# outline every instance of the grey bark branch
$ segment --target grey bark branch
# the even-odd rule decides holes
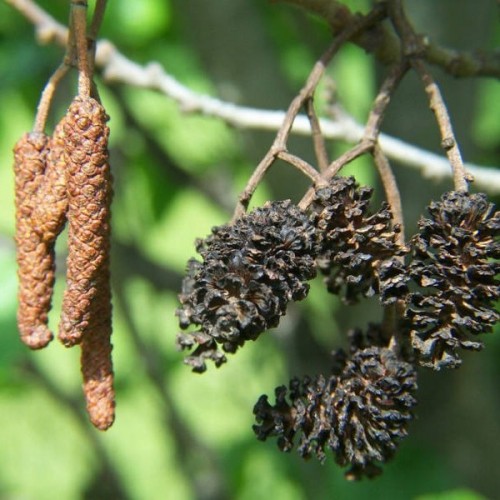
[[[112,43],[106,40],[100,40],[97,45],[96,54],[96,66],[100,68],[105,79],[110,82],[116,82],[157,91],[174,100],[184,112],[203,114],[220,119],[233,126],[243,128],[277,131],[281,126],[286,115],[284,111],[263,110],[232,104],[207,95],[198,94],[185,86],[165,71],[161,65],[153,62],[145,65],[140,65],[124,56]],[[379,144],[386,157],[403,165],[419,170],[424,177],[437,180],[450,179],[452,174],[449,162],[445,157],[417,147],[383,133],[379,137]],[[64,47],[67,39],[67,28],[58,22],[31,0],[4,0],[16,9],[34,25],[39,39],[43,43],[56,43]],[[353,143],[359,142],[363,135],[365,126],[344,114],[333,119],[322,118],[318,121],[325,138]],[[464,163],[465,167],[474,179],[473,187],[493,194],[500,193],[500,171],[496,168]],[[310,121],[306,115],[298,115],[295,119],[291,133],[303,135],[311,135]]]

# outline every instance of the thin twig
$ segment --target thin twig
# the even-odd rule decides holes
[[[107,4],[107,0],[96,0],[96,3],[91,22],[87,35],[89,67],[90,74],[93,75],[94,71],[95,64],[96,42],[97,38],[104,16],[105,11]],[[93,91],[97,92],[97,89],[93,89]]]
[[[88,37],[90,41],[95,43],[103,20],[105,11],[107,4],[107,0],[96,0],[96,3],[91,22],[88,32]]]
[[[333,178],[344,166],[365,153],[372,151],[377,143],[383,118],[391,97],[409,67],[405,61],[399,61],[401,62],[393,67],[384,81],[369,114],[364,132],[359,144],[349,150],[331,163],[326,170],[322,173],[322,177],[326,180]],[[306,193],[298,205],[303,209],[307,208],[314,198],[315,191],[315,187],[311,186]]]
[[[400,327],[402,318],[403,318],[405,309],[404,300],[399,299],[395,302],[384,306],[383,310],[382,333],[383,337],[389,340],[388,348],[392,350],[397,356],[403,359],[411,359],[413,354],[413,349],[410,343],[409,336],[404,333],[404,329]]]
[[[386,199],[391,207],[394,222],[400,226],[400,231],[398,234],[399,243],[403,246],[405,242],[404,231],[404,223],[401,199],[398,186],[389,163],[378,142],[380,130],[385,113],[392,97],[402,79],[408,70],[409,66],[406,60],[402,58],[401,62],[393,67],[384,81],[375,99],[367,120],[364,138],[365,140],[373,143],[372,156],[373,154],[375,164],[379,172],[386,195]]]
[[[38,105],[33,128],[33,132],[44,132],[48,116],[55,92],[60,82],[69,71],[70,67],[65,61],[55,71],[48,81],[43,91]]]
[[[33,130],[36,132],[44,132],[48,116],[52,103],[54,95],[60,83],[74,64],[76,55],[76,47],[74,21],[73,11],[71,6],[69,18],[69,30],[67,30],[67,36],[61,36],[60,39],[64,41],[65,53],[62,62],[49,79],[42,92],[40,100],[37,107],[37,112],[35,118]]]
[[[277,158],[278,154],[286,150],[286,144],[292,128],[294,121],[305,101],[311,97],[325,70],[326,66],[333,56],[339,49],[345,40],[346,35],[337,37],[321,57],[315,64],[307,79],[306,83],[299,93],[292,101],[286,113],[283,121],[269,150],[253,172],[239,198],[232,220],[236,220],[244,214],[247,208],[253,194],[268,170],[273,164]]]
[[[280,159],[290,164],[295,167],[311,179],[316,187],[323,187],[327,185],[327,182],[323,178],[319,172],[311,165],[301,158],[295,155],[289,153],[285,151],[282,151],[277,154],[276,158]]]
[[[319,169],[321,172],[325,171],[329,163],[325,140],[323,133],[322,134],[320,123],[314,107],[314,99],[311,97],[306,100],[305,105],[306,113],[310,123],[312,139],[314,147],[315,154]]]
[[[404,246],[405,240],[404,222],[402,204],[400,193],[393,171],[387,158],[378,144],[376,144],[372,152],[375,164],[379,173],[385,192],[387,201],[390,205],[394,223],[399,226],[400,230],[397,236],[398,242],[401,246]]]
[[[268,169],[271,167],[274,162],[279,151],[276,151],[271,148],[258,165],[247,182],[246,186],[242,193],[239,196],[238,202],[231,221],[234,221],[244,214],[250,201],[252,195],[263,178]]]
[[[402,55],[409,57],[423,56],[425,50],[423,37],[418,35],[407,17],[401,0],[387,0],[388,8],[388,15],[396,33],[399,38],[399,42],[401,49]]]
[[[365,17],[364,22],[358,20],[351,25],[346,27],[334,40],[313,67],[303,87],[299,93],[293,100],[288,109],[282,126],[278,132],[275,143],[278,146],[284,147],[289,135],[294,121],[300,110],[306,101],[312,98],[319,82],[324,74],[326,68],[331,60],[345,42],[364,26],[366,26],[373,22],[373,14],[371,13]]]
[[[461,155],[459,147],[455,137],[447,108],[439,88],[432,76],[427,70],[421,60],[416,59],[412,61],[412,66],[419,75],[422,81],[429,100],[430,107],[434,113],[440,132],[442,140],[441,145],[445,151],[450,163],[453,173],[454,186],[457,191],[468,191],[468,181],[473,180],[472,176],[466,171]]]
[[[363,138],[364,140],[372,142],[374,145],[380,134],[380,128],[387,108],[393,93],[408,70],[408,63],[403,60],[394,66],[393,66],[383,83],[375,99],[368,117]]]
[[[86,17],[87,13],[87,0],[71,0],[71,12],[78,59],[78,70],[79,74],[78,83],[78,89],[80,97],[89,97],[91,92],[92,82],[92,78],[90,71],[88,56],[87,31],[87,21]]]
[[[451,166],[453,173],[454,186],[457,191],[468,191],[468,181],[472,180],[471,176],[466,172],[460,152],[453,130],[447,108],[439,88],[432,75],[427,69],[422,60],[425,49],[423,38],[416,33],[405,13],[401,0],[390,0],[388,3],[390,20],[400,38],[404,54],[410,59],[411,65],[422,81],[429,100],[429,104],[435,116],[441,135],[441,146],[445,151]]]

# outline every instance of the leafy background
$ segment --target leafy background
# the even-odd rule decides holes
[[[114,310],[114,354],[117,396],[117,423],[104,434],[90,428],[83,410],[77,350],[67,350],[54,341],[47,350],[31,353],[18,342],[15,320],[16,302],[12,146],[23,132],[30,129],[41,88],[62,57],[59,47],[38,45],[27,22],[4,2],[0,2],[0,423],[0,499],[224,499],[369,499],[468,500],[499,497],[498,454],[500,450],[499,334],[485,338],[485,352],[465,355],[462,369],[446,373],[421,373],[418,416],[399,452],[380,478],[355,484],[344,481],[342,471],[330,460],[324,465],[279,452],[274,442],[260,443],[254,438],[252,408],[259,396],[288,381],[291,375],[313,374],[328,368],[330,351],[342,344],[342,332],[377,318],[378,309],[368,302],[348,309],[323,291],[320,280],[313,283],[309,299],[291,308],[279,328],[242,349],[219,370],[212,368],[202,376],[192,374],[173,345],[178,326],[174,314],[186,260],[194,254],[194,238],[206,236],[212,226],[226,222],[239,191],[272,140],[273,134],[234,129],[214,119],[186,114],[167,98],[149,91],[99,81],[103,101],[110,115],[112,166],[115,178],[113,266]],[[129,58],[141,63],[156,60],[188,87],[241,104],[272,109],[285,109],[329,39],[328,28],[320,21],[286,5],[259,0],[145,0],[133,2],[110,2],[101,34],[115,43]],[[482,79],[454,80],[436,69],[466,160],[500,166],[500,88],[498,81]],[[460,49],[499,46],[498,8],[492,1],[424,0],[407,5],[414,24],[437,41]],[[384,70],[360,50],[347,45],[329,68],[344,108],[363,121]],[[383,129],[420,146],[439,152],[439,136],[418,81],[409,77],[398,91]],[[425,205],[451,186],[422,179],[418,173],[396,164],[410,233]],[[278,164],[252,202],[257,205],[268,199],[299,198],[307,184],[299,175]],[[51,126],[62,116],[76,89],[73,77],[58,90]],[[56,329],[63,286],[65,245],[61,242],[56,295],[50,324]],[[370,164],[361,160],[349,168],[362,184],[378,184]],[[40,0],[40,4],[63,23],[67,17],[67,2]],[[309,140],[293,139],[293,150],[313,162]],[[355,10],[367,10],[367,0],[345,2]],[[338,154],[346,144],[329,144],[332,154]]]

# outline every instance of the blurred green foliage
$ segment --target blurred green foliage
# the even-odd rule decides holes
[[[359,499],[479,500],[499,488],[495,462],[500,446],[499,442],[480,448],[485,436],[470,429],[484,424],[485,432],[497,437],[499,405],[498,390],[500,342],[493,337],[480,357],[478,372],[464,372],[485,390],[477,405],[493,413],[481,423],[482,413],[463,409],[470,395],[460,389],[464,376],[443,373],[444,386],[423,382],[421,419],[381,478],[354,484],[345,481],[341,470],[330,460],[324,466],[280,453],[273,442],[257,443],[252,431],[252,406],[263,392],[269,394],[292,375],[326,368],[329,352],[339,344],[347,313],[316,281],[307,300],[292,309],[279,328],[236,354],[218,371],[212,367],[202,376],[191,374],[175,347],[177,294],[187,259],[194,254],[194,239],[205,236],[212,226],[228,221],[228,210],[273,136],[236,130],[214,119],[186,114],[164,97],[153,92],[99,82],[102,98],[110,116],[112,165],[116,182],[113,215],[114,358],[117,394],[117,423],[104,434],[90,428],[83,410],[77,350],[68,350],[55,342],[42,352],[29,352],[18,342],[16,324],[13,181],[11,148],[20,135],[31,128],[39,93],[63,54],[58,47],[37,45],[28,22],[2,1],[0,8],[0,312],[0,499],[158,499],[231,498],[244,500]],[[241,103],[263,100],[235,73],[233,82],[224,81],[202,57],[195,35],[203,25],[201,0],[145,0],[134,2],[110,2],[101,35],[113,41],[127,56],[141,63],[155,60],[192,89],[216,95],[230,85],[240,89]],[[259,21],[252,29],[264,33],[273,65],[258,52],[244,63],[263,75],[279,72],[282,80],[269,90],[270,95],[293,96],[330,37],[324,24],[284,5],[231,0],[212,3],[212,9],[232,9],[235,25],[207,27],[228,51],[216,55],[230,66],[236,56],[230,46],[240,24]],[[346,47],[331,66],[340,101],[359,121],[364,119],[374,96],[380,68],[356,47]],[[485,161],[500,163],[498,155],[499,109],[499,82],[482,82],[473,127],[475,142],[488,150]],[[285,188],[296,189],[283,171],[259,189],[252,204],[259,205]],[[56,292],[50,325],[56,329],[64,281],[64,247],[61,243]],[[53,112],[53,123],[62,115],[76,89],[72,78],[59,89]],[[349,168],[363,184],[377,183],[371,165],[363,159]],[[67,17],[67,2],[39,2],[63,23]],[[351,317],[368,322],[371,310],[360,308]],[[366,10],[368,1],[351,1],[352,9]],[[440,443],[440,428],[448,426],[465,435],[443,433]],[[346,145],[331,144],[331,153],[340,153]],[[320,92],[317,105],[325,104]],[[468,390],[477,390],[469,379]],[[252,16],[238,15],[251,9]]]

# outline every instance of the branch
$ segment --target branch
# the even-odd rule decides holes
[[[378,149],[375,159],[376,166],[379,167],[381,157],[385,158],[378,145],[378,139],[380,135],[380,128],[388,105],[392,96],[408,69],[408,63],[403,59],[398,64],[393,67],[384,81],[380,90],[375,99],[367,119],[367,123],[359,143],[334,161],[322,173],[323,179],[331,179],[342,168],[348,163],[367,152],[374,153],[374,149]],[[395,201],[399,203],[395,208],[400,207],[399,193],[396,184],[392,182],[387,183],[386,181],[391,179],[392,172],[388,160],[384,164],[386,172],[381,178],[388,196],[387,195],[388,202]],[[299,207],[305,209],[313,200],[315,193],[314,186],[311,186],[306,193],[300,202]],[[401,220],[395,219],[402,227],[402,216]],[[395,214],[399,217],[401,213]]]
[[[5,0],[5,2],[17,10],[34,25],[38,41],[45,44],[51,43],[55,43],[66,48],[68,36],[68,29],[59,23],[51,16],[34,2],[31,0]]]
[[[109,41],[103,39],[97,44],[96,65],[101,68],[104,78],[111,82],[116,82],[157,91],[174,100],[184,111],[202,114],[220,119],[233,126],[243,128],[276,131],[281,127],[286,115],[284,111],[261,110],[228,103],[215,98],[197,93],[183,85],[170,75],[157,63],[152,63],[142,66],[128,59]],[[379,137],[379,144],[385,155],[393,161],[419,170],[424,177],[440,180],[449,179],[451,175],[448,159],[382,133]],[[39,40],[43,43],[56,43],[64,47],[67,39],[67,28],[59,23],[31,0],[4,0],[16,9],[34,25]],[[357,143],[363,136],[365,127],[343,113],[334,119],[320,119],[321,130],[325,138],[344,141],[350,143]],[[486,167],[465,163],[466,170],[474,177],[474,187],[492,194],[500,193],[500,173],[497,167]],[[311,135],[310,121],[306,115],[296,115],[291,132],[300,135]]]
[[[70,13],[76,47],[78,68],[78,88],[79,96],[83,98],[89,98],[90,96],[92,77],[90,73],[90,68],[88,58],[87,35],[87,2],[80,2],[80,0],[71,0],[71,8]]]
[[[384,187],[387,201],[389,204],[393,217],[394,224],[399,226],[400,230],[397,236],[398,241],[401,246],[404,246],[405,242],[405,234],[403,213],[401,197],[398,186],[391,167],[387,159],[377,144],[372,151],[375,164],[381,178],[382,184]]]
[[[430,64],[438,66],[451,75],[457,77],[487,77],[500,78],[500,50],[489,52],[483,50],[467,51],[459,51],[443,47],[437,44],[431,43],[425,36],[423,58]],[[369,31],[362,33],[351,41],[372,54],[383,64],[392,64],[398,61],[401,52],[399,40],[387,26],[379,24]],[[347,7],[339,2],[330,0],[272,0],[276,2],[282,2],[296,5],[323,18],[329,25],[335,35],[344,26],[349,24],[355,16]]]
[[[305,103],[306,113],[310,124],[312,137],[316,159],[320,173],[327,169],[329,162],[326,144],[324,135],[321,130],[320,122],[315,110],[313,97],[310,97]]]
[[[423,42],[414,30],[404,11],[401,0],[391,0],[389,4],[389,15],[392,23],[401,40],[403,52],[409,57],[413,68],[421,80],[428,97],[430,107],[434,114],[439,128],[442,140],[441,144],[446,153],[452,169],[455,189],[459,191],[467,191],[470,178],[464,166],[459,147],[456,140],[448,111],[440,90],[433,77],[422,60],[422,55],[425,51]]]
[[[330,164],[327,169],[323,172],[322,177],[329,179],[333,178],[340,170],[342,168],[359,157],[368,152],[373,148],[373,144],[370,142],[361,140],[361,142],[344,153]],[[315,194],[315,186],[311,186],[301,200],[298,205],[302,210],[306,210],[313,201]]]

